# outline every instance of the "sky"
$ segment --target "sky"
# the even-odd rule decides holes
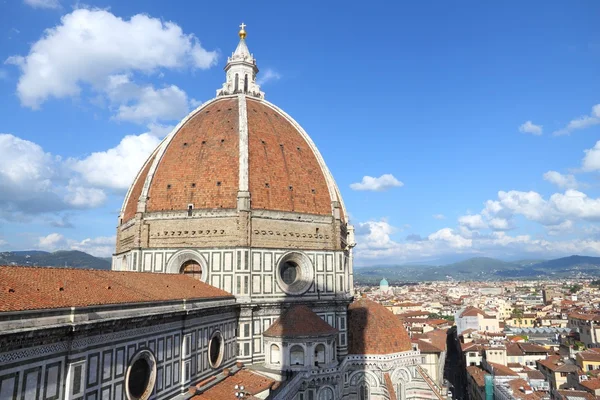
[[[212,98],[224,81],[223,65],[237,44],[238,24],[247,23],[247,42],[260,68],[258,77],[267,98],[295,118],[312,137],[337,182],[356,233],[355,264],[439,263],[476,256],[489,256],[506,260],[559,257],[575,254],[600,256],[600,23],[600,1],[518,1],[292,2],[270,1],[253,2],[4,0],[0,5],[0,251],[77,249],[108,258],[113,253],[118,215],[125,193],[142,164],[161,139],[191,110]]]

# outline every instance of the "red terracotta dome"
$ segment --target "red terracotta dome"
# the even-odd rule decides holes
[[[251,200],[251,209],[292,212],[321,215],[332,215],[334,202],[340,203],[340,211],[344,214],[338,189],[313,142],[297,123],[280,109],[263,99],[237,95],[218,97],[195,110],[172,131],[149,158],[136,178],[125,200],[122,211],[122,223],[130,220],[137,211],[154,212],[177,210],[187,210],[190,204],[195,209],[236,209],[239,192],[249,192]]]
[[[399,318],[383,306],[373,301],[365,299],[361,299],[354,302],[349,306],[348,313],[348,354],[367,354],[378,355],[391,354],[400,352],[411,351],[412,347],[411,341],[407,332]]]

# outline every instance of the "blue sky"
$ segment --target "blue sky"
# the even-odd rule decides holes
[[[598,2],[437,2],[241,2],[237,3],[177,2],[177,7],[158,1],[110,1],[14,0],[0,3],[0,186],[0,250],[77,248],[104,257],[112,254],[118,211],[128,184],[149,152],[177,121],[197,105],[212,98],[224,79],[222,68],[237,43],[237,28],[242,21],[248,25],[248,46],[257,59],[267,99],[289,112],[313,138],[337,181],[358,234],[357,264],[436,262],[482,254],[507,259],[579,254],[600,255],[600,31]]]

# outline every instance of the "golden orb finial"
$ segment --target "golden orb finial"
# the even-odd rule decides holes
[[[242,23],[239,27],[241,28],[238,34],[239,34],[240,39],[245,39],[247,34],[245,30],[246,24]]]

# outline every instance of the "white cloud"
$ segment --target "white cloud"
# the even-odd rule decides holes
[[[84,180],[91,186],[121,190],[127,190],[144,163],[152,151],[156,148],[160,141],[158,138],[150,133],[145,133],[137,136],[133,135],[125,136],[117,146],[106,151],[96,152],[81,160],[69,160],[70,165],[75,171],[79,172]]]
[[[56,233],[52,233],[48,235],[38,238],[37,248],[48,251],[67,250],[77,250],[82,251],[97,257],[109,257],[114,253],[116,240],[116,236],[106,237],[87,238],[81,241],[70,239],[61,234]]]
[[[594,147],[590,149],[586,149],[584,158],[582,162],[582,169],[585,171],[595,171],[600,170],[600,141],[597,141]]]
[[[57,9],[61,8],[61,4],[60,4],[59,0],[23,0],[24,3],[34,8],[53,9]]]
[[[113,191],[123,191],[128,188],[145,161],[171,127],[152,123],[147,134],[125,136],[116,147],[105,151],[93,153],[84,158],[71,158],[65,161],[59,157],[46,152],[37,144],[9,134],[0,134],[0,193],[0,220],[25,221],[35,214],[48,213],[58,213],[66,210],[95,208],[104,204],[107,199],[106,189]],[[50,223],[55,224],[51,218]]]
[[[76,241],[70,241],[69,246],[70,250],[77,250],[82,251],[97,257],[109,257],[115,252],[116,236],[112,236],[108,237],[104,237],[88,238],[78,242]]]
[[[576,189],[579,185],[574,175],[569,174],[567,175],[562,174],[556,171],[547,171],[543,176],[544,180],[556,185],[560,188],[565,189]]]
[[[507,219],[503,218],[492,218],[488,221],[488,225],[492,230],[499,231],[503,231],[513,229],[514,227],[511,221]]]
[[[519,131],[523,133],[527,133],[535,135],[542,135],[543,130],[543,126],[542,125],[538,125],[531,123],[533,122],[529,120],[519,126]]]
[[[56,233],[52,233],[46,236],[38,238],[38,248],[49,251],[53,251],[64,248],[62,247],[66,245],[66,240],[64,236],[60,234]]]
[[[576,190],[567,190],[564,194],[556,193],[550,197],[549,202],[558,213],[565,218],[581,219],[591,221],[596,221],[600,220],[600,199],[595,199],[589,198],[586,194]]]
[[[567,135],[571,133],[576,130],[584,129],[595,125],[600,124],[600,104],[593,105],[591,114],[587,115],[581,116],[570,121],[567,126],[552,133],[556,136]]]
[[[75,180],[71,180],[67,188],[68,193],[66,194],[65,199],[72,206],[79,208],[94,208],[103,204],[106,200],[106,195],[103,190],[95,188],[84,187],[77,185]]]
[[[451,228],[444,228],[429,235],[428,238],[431,241],[442,241],[447,243],[453,248],[460,249],[467,248],[472,246],[472,239],[465,238],[460,235],[455,233]]]
[[[433,218],[438,220],[442,220],[446,218],[445,215],[441,214],[433,214],[432,216]]]
[[[78,201],[77,193],[83,193],[83,189],[77,187],[74,182],[69,184],[68,177],[69,173],[61,159],[46,152],[38,145],[30,141],[24,140],[10,134],[0,134],[0,187],[0,212],[3,218],[19,219],[21,214],[29,215],[47,212],[54,212],[72,208],[87,208],[97,206],[101,200],[101,195],[96,193],[94,204],[83,204]]]
[[[450,228],[443,228],[431,234],[424,238],[419,235],[408,235],[405,241],[394,241],[390,235],[396,228],[386,223],[372,222],[360,224],[357,230],[357,246],[355,250],[355,255],[358,265],[393,264],[408,262],[424,261],[462,254],[466,256],[484,255],[503,258],[510,257],[560,257],[575,254],[583,254],[600,256],[600,241],[589,238],[581,238],[565,240],[550,240],[533,238],[529,235],[518,235],[512,236],[502,231],[492,232],[488,235],[473,234],[472,230],[464,229],[471,236],[467,237],[462,230],[456,231]],[[549,235],[558,234],[559,229],[563,232],[570,232],[573,225],[569,221],[556,226],[548,227]]]
[[[352,183],[350,186],[351,189],[359,191],[385,191],[393,187],[401,187],[405,184],[395,178],[392,174],[384,174],[377,178],[376,177],[366,176],[363,177],[361,182],[357,183]]]
[[[175,85],[167,86],[161,89],[156,89],[151,85],[141,86],[131,81],[128,75],[119,74],[108,77],[107,82],[104,88],[108,97],[112,104],[118,107],[114,119],[139,123],[155,122],[159,120],[179,120],[185,116],[196,101],[194,100],[188,100],[187,94]]]
[[[482,216],[478,214],[472,215],[465,215],[458,218],[459,224],[471,230],[476,230],[483,229],[487,228],[487,224],[483,220]]]
[[[205,69],[215,65],[217,58],[217,52],[204,50],[195,36],[183,33],[181,27],[172,22],[166,22],[139,13],[128,20],[122,19],[105,10],[93,9],[77,9],[62,17],[59,25],[45,31],[44,36],[33,44],[27,57],[13,56],[7,59],[7,63],[18,65],[22,72],[17,88],[17,93],[23,105],[32,108],[37,108],[50,97],[61,98],[77,96],[85,83],[99,91],[109,76],[116,74],[130,74],[136,72],[151,74],[163,69],[179,69],[188,67]]]
[[[258,85],[263,85],[271,81],[275,81],[280,79],[281,75],[273,69],[268,68],[263,71],[259,72],[257,80]]]

